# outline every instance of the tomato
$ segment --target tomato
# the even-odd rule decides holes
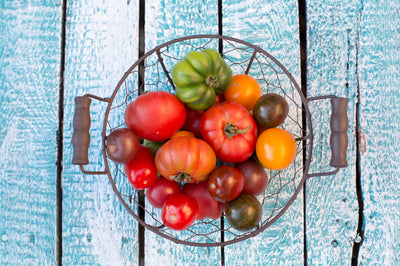
[[[262,210],[260,202],[254,196],[246,194],[242,194],[234,200],[228,203],[226,207],[225,214],[228,221],[232,226],[234,228],[240,231],[245,231],[250,230],[256,227],[260,221],[262,216]]]
[[[208,188],[211,195],[214,199],[220,202],[228,202],[234,199],[239,196],[242,192],[244,185],[245,180],[243,174],[237,169],[231,166],[227,165],[223,165],[216,168],[211,172],[208,182]]]
[[[244,184],[243,193],[252,195],[257,196],[264,192],[268,184],[269,180],[267,173],[261,165],[253,159],[250,159],[244,162],[236,164],[234,167],[241,171],[244,176],[245,181]]]
[[[176,194],[169,197],[165,202],[162,209],[161,217],[164,224],[168,227],[174,230],[184,230],[190,227],[194,222],[197,218],[199,210],[198,204],[194,198],[188,195],[182,194]]]
[[[183,131],[178,131],[172,136],[170,137],[173,138],[183,136],[195,137],[195,134],[193,132],[182,130]]]
[[[232,81],[228,89],[224,92],[225,100],[228,101],[233,101],[238,103],[244,106],[248,111],[252,111],[255,103],[262,95],[262,91],[260,86],[256,79],[255,79],[249,75],[245,74],[240,74],[233,76]]]
[[[216,155],[210,146],[204,141],[196,138],[185,136],[173,138],[162,145],[158,151],[155,158],[155,164],[159,173],[167,179],[190,183],[204,180],[208,178],[208,174],[215,168],[216,162]]]
[[[112,131],[108,136],[106,140],[106,148],[109,158],[113,161],[117,163],[123,164],[128,162],[132,160],[138,154],[140,144],[139,139],[135,133],[131,130],[127,128],[119,128]]]
[[[149,202],[153,207],[158,208],[162,208],[163,205],[167,198],[168,198],[173,195],[181,193],[181,188],[178,182],[168,180],[161,176],[160,176],[154,184],[146,190],[146,197]]]
[[[276,127],[283,123],[287,116],[289,111],[289,106],[286,100],[281,96],[277,94],[273,93],[269,93],[260,97],[255,104],[253,110],[253,115],[257,123],[260,127],[265,129],[270,128]]]
[[[176,86],[175,90],[177,97],[189,107],[195,110],[204,110],[210,107],[214,103],[216,96],[226,90],[231,83],[232,75],[232,71],[217,51],[212,49],[206,49],[202,51],[189,51],[182,60],[175,64],[171,72],[171,76],[173,81]]]
[[[153,157],[150,151],[146,146],[140,145],[138,153],[136,157],[132,160],[124,165],[124,171],[127,176],[129,181],[134,188],[138,190],[142,190],[151,186],[156,182],[157,178],[157,171],[154,164]]]
[[[211,195],[208,189],[208,181],[203,181],[195,183],[188,183],[184,184],[182,189],[182,193],[189,195],[195,198],[198,204],[199,208],[199,213],[197,219],[200,220],[207,218],[216,219],[220,218],[222,214],[222,208],[221,203],[215,200]]]
[[[217,156],[221,161],[229,163],[236,163],[245,161],[251,156],[255,148],[257,136],[257,125],[252,115],[248,112],[246,108],[239,104],[234,102],[224,102],[213,106],[205,112],[201,120],[201,131],[203,138],[214,150]]]
[[[296,142],[294,138],[291,133],[283,129],[277,128],[271,128],[264,131],[258,138],[256,145],[256,154],[258,159],[263,166],[269,169],[274,170],[281,170],[287,168],[294,160],[296,156],[297,152],[297,147]]]
[[[128,105],[125,111],[125,122],[127,127],[131,129],[141,138],[157,142],[166,140],[172,136],[177,131],[181,128],[185,121],[186,117],[186,111],[184,105],[180,102],[176,96],[171,93],[163,91],[158,91],[156,92],[148,92],[140,96],[133,102]]]
[[[186,120],[182,128],[183,130],[187,130],[193,132],[197,138],[201,138],[200,125],[201,118],[204,113],[204,111],[200,110],[201,111],[190,109],[192,108],[186,107],[186,114],[187,112]]]

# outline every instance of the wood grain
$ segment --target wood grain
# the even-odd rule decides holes
[[[218,34],[218,12],[217,1],[184,0],[184,1],[163,0],[161,1],[146,1],[146,25],[145,29],[146,49],[147,51],[163,43],[180,37],[198,34]],[[220,248],[201,248],[188,246],[180,244],[176,244],[149,231],[146,231],[145,240],[146,246],[145,261],[147,265],[155,265],[162,261],[163,265],[220,265]],[[187,53],[179,50],[175,52],[182,57],[182,53]]]
[[[1,215],[0,230],[1,241],[0,248],[0,264],[7,265],[16,263],[30,265],[56,264],[56,199],[57,151],[56,134],[58,122],[58,89],[60,60],[59,55],[60,7],[57,2],[37,1],[18,1],[18,2],[2,1],[0,8],[0,120],[0,211]]]
[[[102,97],[109,97],[123,74],[137,57],[138,49],[137,23],[138,17],[138,1],[68,1],[66,46],[65,85],[64,149],[63,196],[63,264],[70,265],[90,264],[109,265],[136,265],[138,256],[137,225],[135,220],[127,214],[112,189],[107,176],[103,175],[85,175],[80,171],[78,166],[71,165],[72,153],[72,120],[74,112],[74,97],[89,93]],[[104,170],[104,164],[101,152],[101,132],[103,124],[106,104],[93,99],[91,106],[91,143],[89,149],[89,159],[90,163],[86,168],[90,170]]]
[[[348,166],[332,176],[322,177],[316,177],[308,180],[306,184],[306,215],[307,258],[309,264],[338,265],[349,265],[351,261],[353,244],[357,233],[358,217],[358,205],[356,191],[356,181],[355,110],[357,99],[357,56],[359,27],[358,16],[360,7],[358,2],[350,1],[342,1],[340,5],[333,1],[307,1],[307,91],[308,97],[331,94],[349,98],[348,108],[349,128],[347,133],[349,138],[347,154]],[[310,103],[315,141],[310,172],[323,172],[333,170],[329,165],[330,155],[329,141],[330,131],[328,122],[330,118],[331,107],[328,100]]]
[[[299,40],[298,12],[297,1],[243,1],[239,2],[225,0],[223,4],[223,34],[245,40],[258,46],[270,53],[282,63],[299,83],[300,71]],[[257,236],[242,242],[225,247],[225,260],[227,265],[303,265],[303,202],[302,191],[297,198],[285,213],[273,224]],[[261,75],[261,73],[253,73],[253,75]],[[268,211],[268,205],[265,210]]]
[[[359,69],[357,77],[359,81],[360,102],[361,174],[361,180],[364,204],[364,236],[358,259],[359,265],[400,265],[399,253],[400,247],[399,235],[400,231],[400,184],[399,180],[400,172],[400,157],[399,152],[400,146],[398,139],[400,132],[400,118],[399,114],[400,96],[399,90],[400,86],[400,3],[396,1],[363,1],[358,14],[359,20]]]

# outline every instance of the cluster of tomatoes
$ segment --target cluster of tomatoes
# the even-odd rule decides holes
[[[148,92],[136,98],[125,110],[125,120],[126,128],[115,129],[108,135],[106,145],[108,156],[113,161],[124,165],[124,171],[133,187],[138,190],[146,189],[146,198],[151,205],[161,209],[161,219],[166,226],[175,230],[185,230],[196,221],[208,218],[217,219],[224,213],[231,226],[238,230],[247,231],[257,226],[262,216],[262,208],[256,197],[264,192],[269,181],[265,168],[273,170],[280,170],[289,166],[293,161],[297,152],[296,142],[291,133],[277,126],[283,123],[288,114],[289,108],[285,99],[278,94],[268,93],[263,95],[257,80],[247,74],[240,74],[233,76],[231,70],[222,58],[215,50],[207,49],[203,51],[192,51],[176,64],[171,73],[175,88],[175,93],[163,91]],[[143,140],[141,145],[139,139]]]

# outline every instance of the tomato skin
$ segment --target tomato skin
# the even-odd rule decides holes
[[[186,114],[187,112],[186,120],[182,128],[182,129],[190,131],[194,133],[197,138],[201,138],[200,125],[201,118],[204,113],[204,111],[200,110],[201,111],[195,110],[194,110],[186,106]]]
[[[220,218],[222,214],[222,208],[221,203],[215,200],[211,195],[208,189],[208,181],[203,181],[195,183],[187,183],[183,185],[182,192],[183,194],[190,195],[195,198],[198,204],[199,208],[199,213],[197,219],[200,220],[207,218],[216,219]]]
[[[256,145],[256,154],[258,159],[263,166],[269,169],[274,170],[282,170],[288,167],[294,160],[296,156],[297,152],[297,148],[296,141],[290,132],[283,129],[277,128],[271,128],[266,130],[258,137]]]
[[[210,107],[214,103],[216,96],[226,90],[230,83],[232,78],[232,71],[217,51],[213,49],[206,49],[202,51],[189,51],[182,60],[175,64],[171,72],[171,76],[173,81],[176,86],[175,90],[177,97],[189,107],[195,110],[204,110]]]
[[[268,93],[261,96],[257,101],[254,106],[253,111],[253,115],[258,125],[262,128],[266,129],[276,127],[283,123],[287,116],[289,111],[289,106],[286,100],[281,96],[277,94],[273,93]]]
[[[181,188],[178,182],[168,180],[161,176],[160,176],[155,183],[146,190],[146,197],[149,202],[153,207],[161,209],[166,199],[173,195],[181,193]]]
[[[205,141],[195,138],[187,136],[179,136],[171,139],[161,146],[156,155],[155,162],[156,167],[159,173],[167,179],[189,183],[205,180],[208,178],[208,174],[215,168],[216,162],[216,157],[215,153],[209,145]]]
[[[171,93],[163,91],[156,91],[152,92],[148,92],[136,98],[136,100],[128,105],[125,112],[125,122],[127,127],[131,129],[141,138],[156,142],[165,141],[181,128],[186,119],[186,111],[184,105],[180,102],[176,96]]]
[[[154,164],[153,157],[150,151],[146,146],[140,145],[138,153],[136,157],[132,160],[124,165],[124,171],[127,176],[129,181],[134,188],[138,190],[142,190],[147,188],[151,186],[156,182],[157,178],[157,171]]]
[[[262,210],[261,205],[258,200],[254,196],[246,194],[242,194],[234,200],[228,203],[225,210],[226,217],[228,221],[232,226],[234,228],[240,231],[247,231],[255,228],[258,224],[262,216]]]
[[[245,161],[253,154],[257,138],[257,125],[252,115],[248,112],[246,108],[239,104],[234,102],[224,102],[213,106],[205,112],[201,120],[201,131],[203,138],[214,150],[217,156],[221,161],[229,163],[237,163]],[[228,132],[236,132],[232,134]]]
[[[212,173],[210,174],[208,182],[208,189],[212,197],[216,200],[223,203],[231,201],[237,197],[242,193],[244,185],[245,180],[243,174],[237,169],[229,165],[223,165],[214,169]]]
[[[183,136],[195,137],[195,134],[194,133],[190,131],[182,130],[183,131],[178,131],[171,136],[171,138],[173,138]]]
[[[194,222],[197,218],[199,210],[198,204],[194,198],[188,195],[183,194],[179,193],[171,196],[164,202],[161,215],[162,220],[165,225],[170,228],[174,230],[180,231],[189,228]]]
[[[138,154],[140,144],[139,139],[135,133],[131,130],[127,128],[119,128],[110,132],[107,138],[106,150],[108,155],[111,160],[117,163],[123,164],[128,162],[132,160]]]
[[[239,74],[232,77],[232,81],[230,85],[224,94],[226,101],[233,101],[238,103],[244,106],[248,111],[252,111],[255,103],[262,95],[262,91],[260,86],[256,79],[255,79],[249,75],[245,74]]]
[[[250,159],[244,162],[236,164],[234,167],[241,171],[244,176],[245,181],[243,191],[243,193],[252,195],[256,196],[262,194],[268,185],[269,179],[267,174],[263,167],[257,162],[252,159]]]

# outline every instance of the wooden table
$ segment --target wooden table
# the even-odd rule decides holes
[[[157,265],[304,265],[400,265],[400,145],[398,139],[400,135],[400,2],[396,0],[309,0],[212,1],[208,0],[154,1],[87,1],[3,0],[0,4],[0,203],[0,265]],[[307,97],[330,94],[348,98],[349,140],[347,155],[348,166],[332,176],[309,178],[297,198],[280,219],[256,237],[224,248],[200,248],[176,244],[147,231],[139,239],[137,222],[129,216],[116,197],[105,175],[84,175],[72,161],[72,120],[74,112],[74,97],[88,93],[108,97],[124,73],[137,59],[138,55],[167,41],[187,35],[217,33],[238,38],[254,44],[269,52],[285,66],[301,86]],[[330,105],[322,101],[311,108],[315,141],[310,172],[329,171],[330,148],[328,144]],[[100,143],[100,129],[105,106],[99,103],[91,106],[92,125],[91,132],[93,141]],[[103,167],[100,148],[90,152],[92,169]]]

